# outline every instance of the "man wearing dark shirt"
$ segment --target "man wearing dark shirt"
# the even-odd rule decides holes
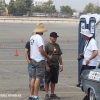
[[[28,68],[29,80],[29,86],[30,88],[30,84],[32,77],[32,68],[30,56],[30,41],[28,41],[25,46],[25,56],[28,63]],[[41,91],[45,91],[44,86],[44,82],[45,81],[41,80],[40,85],[40,89]]]

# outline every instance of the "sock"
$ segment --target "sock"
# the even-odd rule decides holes
[[[37,98],[39,96],[34,96],[34,98]]]

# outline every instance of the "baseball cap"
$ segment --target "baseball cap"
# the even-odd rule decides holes
[[[53,38],[59,37],[56,32],[51,32],[50,35],[50,37],[55,37]]]

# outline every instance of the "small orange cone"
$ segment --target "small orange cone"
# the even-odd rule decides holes
[[[71,41],[68,39],[67,42],[68,43]]]
[[[18,49],[16,49],[15,54],[14,56],[18,56]]]
[[[22,42],[25,40],[21,39],[21,43]]]
[[[3,46],[2,44],[2,48],[5,48],[4,44]]]

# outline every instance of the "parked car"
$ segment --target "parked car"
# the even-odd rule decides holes
[[[86,93],[88,97],[88,100],[100,100],[100,69],[96,68],[98,69],[90,70],[84,70],[81,75],[81,87],[82,91]]]

